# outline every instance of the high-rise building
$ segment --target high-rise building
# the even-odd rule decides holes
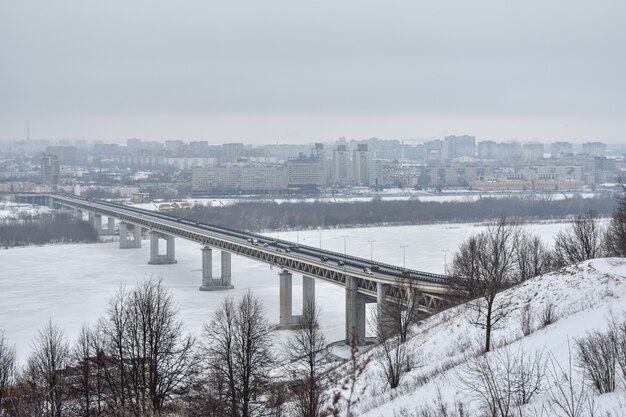
[[[326,155],[323,143],[315,143],[314,148],[312,154],[318,158],[320,166],[320,184],[324,187],[328,182],[330,177],[329,176],[328,163],[326,159]]]
[[[475,137],[468,135],[456,136],[455,135],[444,137],[443,158],[448,160],[465,157],[468,158],[475,158],[476,141]]]
[[[370,186],[371,170],[371,156],[367,144],[358,144],[357,149],[353,151],[352,166],[352,179],[357,185]]]
[[[567,142],[555,142],[551,144],[551,158],[560,158],[566,155],[571,155],[573,152],[573,148],[571,143]]]
[[[288,179],[288,184],[290,189],[305,192],[316,192],[321,183],[320,170],[320,162],[318,156],[306,156],[301,154],[296,158],[290,158],[286,163]]]
[[[349,176],[350,168],[350,157],[345,144],[341,144],[336,146],[335,150],[333,152],[333,160],[332,179],[333,183],[338,184],[344,185],[348,183],[350,179],[350,174]]]
[[[496,159],[496,153],[497,143],[494,141],[482,141],[478,143],[478,157],[481,159]]]
[[[54,186],[58,185],[60,173],[60,168],[59,161],[56,155],[44,154],[41,159],[41,185],[46,186]]]
[[[606,144],[599,142],[587,142],[582,145],[582,149],[583,153],[595,157],[606,157]]]
[[[526,161],[535,161],[543,158],[544,146],[540,143],[525,143],[522,148],[523,159]]]

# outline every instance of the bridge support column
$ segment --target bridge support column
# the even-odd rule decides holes
[[[354,334],[354,340],[356,344],[361,344],[365,341],[366,331],[366,297],[363,295],[358,293],[357,281],[356,277],[346,276],[346,303],[345,307],[346,321],[346,343],[350,344]]]
[[[302,315],[293,315],[292,273],[284,270],[279,273],[280,283],[279,291],[280,303],[280,310],[279,329],[292,329],[297,327],[301,319]],[[315,299],[315,279],[311,277],[303,276],[303,285],[302,289],[303,293],[303,310],[308,306],[314,305]]]
[[[175,241],[173,236],[162,234],[158,232],[150,232],[150,259],[149,264],[172,264],[177,262],[175,259]],[[159,255],[159,239],[163,239],[166,240],[166,255]]]
[[[120,222],[118,227],[119,235],[119,245],[120,249],[139,248],[141,247],[141,230],[139,226],[130,224],[124,222]],[[129,239],[129,231],[132,231],[133,235],[133,239]],[[137,233],[139,230],[139,234]]]
[[[102,232],[102,216],[99,214],[95,214],[94,212],[91,223],[92,226],[96,231],[99,237],[100,236]]]
[[[376,328],[377,336],[378,337],[386,338],[385,337],[392,334],[394,325],[393,320],[390,316],[391,312],[390,309],[389,302],[386,298],[389,289],[389,285],[378,282],[377,285],[377,296],[376,300],[377,304],[377,330]]]
[[[292,274],[286,270],[282,270],[279,274],[279,316],[279,328],[288,328],[294,324],[294,318],[292,312]]]
[[[234,288],[231,284],[231,272],[230,253],[223,251],[221,253],[221,277],[213,280],[212,271],[212,249],[208,246],[204,246],[202,249],[202,263],[203,267],[202,272],[202,284],[199,289],[202,291],[211,291],[232,289]]]
[[[137,225],[133,225],[133,238],[134,248],[141,248],[142,233],[141,226]]]
[[[115,219],[116,218],[108,216],[107,228],[102,231],[102,234],[110,235],[114,235],[115,233]]]
[[[75,209],[77,208],[73,209],[73,214],[74,216],[77,220],[82,221],[83,219],[83,211],[80,209]]]

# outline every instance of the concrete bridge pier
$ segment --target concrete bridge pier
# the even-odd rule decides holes
[[[76,219],[80,221],[84,220],[83,219],[83,211],[80,209],[76,208],[74,209],[73,210],[73,214]]]
[[[119,232],[119,245],[120,249],[139,248],[141,247],[141,227],[137,225],[129,224],[121,221],[118,228]],[[129,232],[132,232],[132,240],[129,236]]]
[[[357,281],[356,277],[346,276],[346,303],[345,307],[346,323],[346,343],[351,344],[353,334],[357,345],[364,343],[366,335],[366,296],[358,293]]]
[[[385,337],[393,332],[393,327],[394,325],[393,320],[390,316],[389,302],[386,297],[389,290],[390,285],[377,282],[377,296],[376,300],[377,304],[377,333],[382,332],[379,336]]]
[[[292,275],[289,271],[284,270],[279,273],[280,284],[279,285],[280,308],[279,329],[288,329],[297,327],[297,326],[302,315],[293,315],[292,280]],[[303,276],[303,307],[307,305],[312,305],[315,300],[315,282],[314,278]]]
[[[150,257],[149,264],[172,264],[177,262],[175,259],[175,238],[172,236],[164,234],[158,232],[150,231]],[[159,240],[163,238],[166,242],[166,252],[163,256],[159,252]]]
[[[102,216],[99,214],[94,213],[90,212],[89,218],[91,226],[95,229],[99,237],[101,235],[102,231]]]
[[[133,238],[134,248],[141,248],[142,234],[142,230],[141,226],[137,225],[133,225],[132,232],[133,230]]]
[[[221,251],[221,277],[214,279],[212,275],[212,249],[208,246],[204,246],[202,249],[202,284],[198,289],[202,291],[211,291],[233,289],[234,287],[231,283],[231,255],[229,252]]]
[[[109,216],[108,219],[106,228],[102,230],[102,234],[105,235],[114,235],[115,233],[115,218]]]

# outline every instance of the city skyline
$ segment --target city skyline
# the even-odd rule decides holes
[[[626,56],[625,3],[617,1],[564,1],[505,4],[491,0],[469,2],[319,2],[303,5],[285,1],[208,4],[192,2],[109,2],[94,5],[72,0],[49,3],[0,0],[0,141],[24,140],[30,123],[30,138],[99,140],[123,142],[128,138],[206,140],[213,144],[238,141],[251,144],[329,142],[341,137],[360,139],[374,137],[418,142],[455,134],[471,134],[482,140],[554,141],[624,143],[626,127]]]

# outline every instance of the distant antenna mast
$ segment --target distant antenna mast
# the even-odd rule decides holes
[[[28,142],[29,140],[29,121],[27,121],[27,136],[26,138]]]

